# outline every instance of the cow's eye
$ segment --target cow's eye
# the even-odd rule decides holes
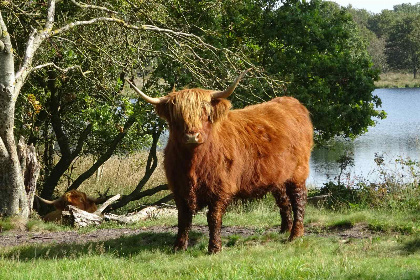
[[[208,121],[211,122],[212,120],[211,121],[211,117],[212,116],[208,115]]]

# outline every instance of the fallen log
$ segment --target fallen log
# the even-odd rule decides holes
[[[66,210],[62,212],[62,218],[63,224],[75,227],[84,227],[92,225],[98,225],[105,221],[116,221],[120,223],[127,224],[134,223],[145,220],[150,219],[154,219],[167,216],[173,216],[177,215],[176,207],[164,204],[159,206],[149,206],[139,211],[134,213],[130,213],[126,215],[105,214],[101,214],[108,206],[116,201],[120,198],[119,194],[105,201],[100,208],[96,212],[92,213],[87,212],[76,207],[69,205]]]
[[[102,223],[103,219],[104,218],[96,214],[87,212],[71,205],[67,205],[68,210],[64,211],[62,211],[62,218],[63,224],[68,225],[75,227],[84,227],[92,225],[98,225]]]
[[[159,206],[149,206],[137,212],[125,215],[105,214],[104,217],[106,220],[115,221],[126,224],[133,223],[146,220],[153,219],[170,216],[176,216],[178,212],[174,206],[164,205]]]

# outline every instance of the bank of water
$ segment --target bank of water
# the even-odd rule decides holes
[[[409,160],[420,160],[420,88],[407,88],[402,89],[378,89],[373,92],[382,99],[382,108],[387,114],[387,118],[383,120],[379,120],[375,127],[370,127],[368,132],[353,141],[338,139],[327,147],[319,148],[315,148],[312,154],[311,163],[311,173],[307,184],[317,187],[330,180],[334,181],[340,172],[339,164],[336,161],[340,155],[347,153],[353,154],[354,160],[354,166],[347,169],[341,179],[348,180],[351,182],[363,180],[373,182],[381,180],[380,169],[384,169],[407,178],[412,175],[407,167],[402,168],[402,165],[397,161],[400,159]],[[383,162],[380,168],[377,164],[377,162]]]

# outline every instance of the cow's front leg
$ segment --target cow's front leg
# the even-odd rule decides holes
[[[174,246],[174,251],[185,250],[187,249],[188,243],[188,235],[191,228],[193,212],[189,208],[186,203],[177,203],[178,213],[178,232]]]
[[[221,241],[221,237],[222,217],[226,210],[228,202],[223,200],[219,200],[208,206],[210,207],[207,214],[207,218],[209,229],[209,239],[208,252],[211,254],[221,251],[222,247]]]

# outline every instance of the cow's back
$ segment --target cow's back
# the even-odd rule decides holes
[[[232,193],[242,192],[244,196],[255,196],[261,187],[270,187],[288,180],[299,181],[305,181],[309,173],[309,162],[310,154],[313,143],[313,130],[308,111],[297,99],[290,97],[279,97],[267,102],[247,107],[243,109],[230,111],[227,119],[221,123],[217,130],[215,137],[217,144],[223,146],[224,160],[219,174],[229,181]],[[267,190],[261,190],[262,195]],[[224,162],[229,162],[228,166]]]

